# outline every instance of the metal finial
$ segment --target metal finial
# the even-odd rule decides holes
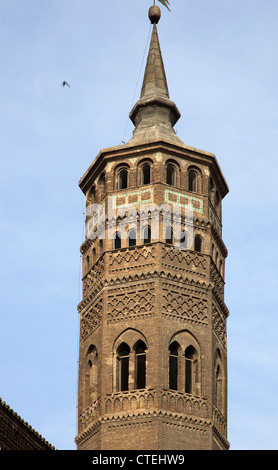
[[[160,8],[156,5],[154,5],[150,7],[149,12],[149,18],[152,24],[157,24],[159,21],[161,16],[161,12]]]

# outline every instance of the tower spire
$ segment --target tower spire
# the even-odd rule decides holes
[[[141,93],[140,100],[149,99],[153,97],[160,97],[164,98],[169,99],[169,94],[167,81],[159,42],[157,29],[156,24],[153,24],[153,28],[151,40],[149,53],[146,66],[145,71]]]
[[[180,113],[174,102],[170,100],[168,87],[165,70],[158,37],[157,26],[161,15],[160,8],[154,4],[149,10],[149,18],[153,26],[148,56],[145,71],[140,98],[134,106],[129,116],[135,127],[132,138],[129,143],[157,141],[158,140],[166,140],[175,143],[182,144],[181,140],[177,137],[173,127],[180,117]]]

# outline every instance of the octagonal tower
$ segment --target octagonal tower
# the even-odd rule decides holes
[[[130,117],[135,126],[132,138],[127,144],[102,150],[78,183],[86,198],[87,211],[86,224],[86,238],[81,247],[83,259],[83,298],[79,305],[80,325],[78,427],[77,445],[80,450],[107,450],[111,449],[148,450],[228,449],[227,432],[227,356],[226,323],[228,311],[224,301],[224,275],[227,250],[222,239],[221,202],[229,190],[214,154],[187,146],[175,135],[174,126],[180,116],[177,106],[170,99],[157,31],[160,9],[151,7],[149,14],[153,29],[140,98],[130,113]]]

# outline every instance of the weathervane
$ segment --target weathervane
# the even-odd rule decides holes
[[[171,11],[169,7],[170,4],[168,0],[157,0],[162,4],[170,11]],[[155,4],[155,0],[154,1],[154,6]]]

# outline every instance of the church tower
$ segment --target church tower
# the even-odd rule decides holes
[[[83,298],[78,307],[80,318],[78,426],[77,446],[79,450],[226,450],[230,447],[227,438],[227,357],[226,326],[228,310],[224,302],[224,271],[227,250],[222,239],[222,225],[221,204],[229,189],[214,154],[185,145],[176,135],[174,126],[180,117],[176,104],[170,99],[157,30],[161,10],[154,5],[148,12],[152,26],[152,34],[140,98],[130,112],[130,118],[134,125],[134,133],[127,144],[101,150],[78,184],[86,197],[86,237],[81,249],[83,260]]]

